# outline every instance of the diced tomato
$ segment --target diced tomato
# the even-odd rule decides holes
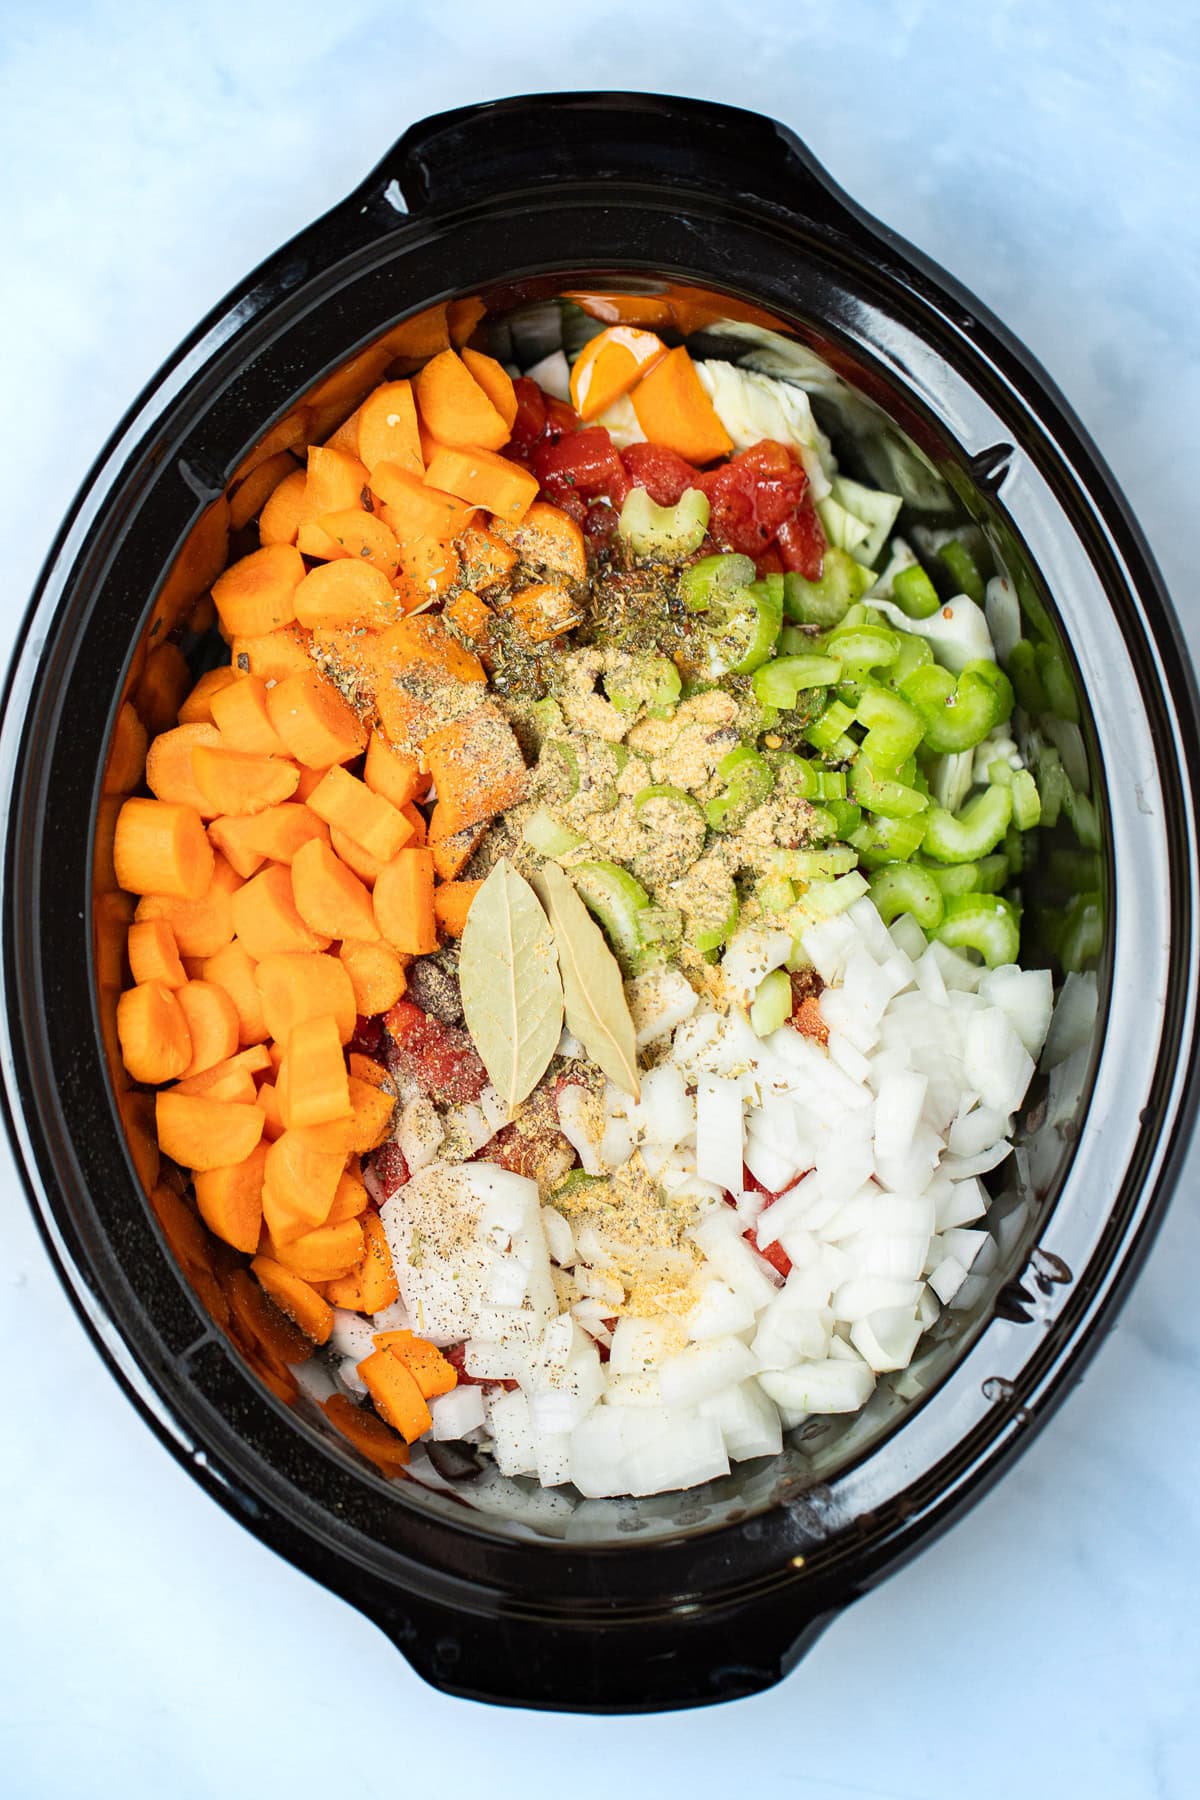
[[[545,435],[552,440],[556,440],[567,434],[576,432],[580,425],[578,416],[569,404],[549,395],[542,393],[546,414]]]
[[[511,432],[511,446],[529,451],[545,434],[547,421],[545,397],[537,384],[527,377],[522,376],[516,379],[513,384],[517,405],[517,413]]]
[[[800,573],[806,580],[817,581],[821,577],[827,540],[816,509],[806,497],[791,518],[784,521],[778,529],[776,543],[785,570]]]
[[[758,1243],[755,1231],[751,1228],[743,1234],[745,1239],[785,1280],[793,1267],[791,1259],[778,1241],[774,1242],[764,1249]]]
[[[416,1083],[424,1094],[445,1106],[477,1101],[487,1082],[487,1074],[466,1030],[444,1024],[408,1000],[400,1000],[383,1018],[392,1049],[387,1059],[389,1070],[400,1084]]]
[[[410,1172],[404,1155],[398,1143],[392,1139],[381,1145],[364,1160],[364,1172],[373,1203],[381,1206],[410,1179]]]
[[[782,444],[769,441],[754,446],[716,469],[702,474],[697,482],[708,494],[711,509],[709,531],[720,547],[756,557],[762,554],[786,520],[796,511],[807,485],[806,473]]]
[[[487,1387],[498,1386],[510,1391],[519,1385],[515,1380],[507,1379],[498,1382],[494,1380],[481,1378],[470,1374],[465,1367],[465,1342],[442,1348],[441,1353],[445,1359],[451,1363],[458,1373],[459,1382],[470,1385],[478,1385]]]
[[[784,565],[776,544],[772,544],[763,554],[756,559],[756,573],[760,578],[770,574],[780,574],[784,572]]]
[[[382,1015],[376,1015],[371,1017],[357,1016],[353,1034],[346,1047],[349,1052],[374,1057],[382,1045],[384,1031]]]
[[[662,446],[650,443],[635,443],[621,452],[621,460],[632,485],[645,488],[655,503],[664,506],[674,505],[680,500],[684,492],[699,485],[698,471],[678,454]]]
[[[611,543],[617,533],[619,518],[618,510],[613,506],[598,502],[586,507],[582,523],[584,533],[589,545],[596,551],[601,551]]]
[[[565,487],[584,499],[605,497],[620,506],[629,490],[629,479],[608,433],[604,428],[594,426],[560,437],[556,441],[542,440],[532,458],[532,469],[542,486],[553,497],[558,488]]]

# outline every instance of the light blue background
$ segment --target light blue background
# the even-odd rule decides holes
[[[0,3],[0,378],[4,564],[0,624],[5,649],[57,522],[110,426],[179,337],[247,268],[352,187],[410,121],[439,108],[509,92],[620,85],[723,97],[792,123],[849,191],[973,287],[1041,356],[1094,433],[1141,516],[1196,643],[1196,473],[1200,380],[1199,35],[1194,0],[1123,1],[721,0],[693,6],[340,0],[189,5]],[[192,1800],[330,1791],[362,1794],[618,1792],[627,1798],[787,1793],[811,1800],[922,1800],[934,1794],[1184,1800],[1200,1791],[1197,1378],[1200,1373],[1200,1250],[1195,1161],[1136,1296],[1079,1390],[1013,1474],[947,1538],[839,1621],[793,1677],[769,1696],[701,1714],[600,1721],[494,1712],[431,1693],[366,1621],[261,1548],[206,1499],[144,1429],[102,1369],[54,1281],[8,1164],[0,1168],[0,1363],[7,1375],[0,1439],[0,1790],[8,1800],[114,1795]]]

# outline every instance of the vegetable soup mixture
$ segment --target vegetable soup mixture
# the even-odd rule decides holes
[[[924,526],[910,504],[842,468],[802,382],[561,304],[570,344],[525,366],[449,341],[412,373],[382,382],[328,439],[270,455],[234,493],[247,547],[211,588],[221,638],[169,724],[150,737],[132,705],[122,707],[113,754],[146,775],[115,826],[116,878],[135,903],[117,1031],[128,1076],[151,1091],[164,1172],[156,1198],[181,1232],[209,1228],[224,1313],[283,1399],[300,1387],[386,1476],[420,1453],[602,1498],[684,1489],[781,1450],[783,1434],[815,1416],[854,1413],[911,1362],[945,1316],[977,1302],[993,1250],[984,1177],[1002,1163],[1053,1017],[1051,973],[1021,964],[1020,884],[1031,831],[1067,811],[1086,838],[1088,801],[1051,751],[1037,760],[1018,700],[1036,678],[1012,587],[974,526]]]

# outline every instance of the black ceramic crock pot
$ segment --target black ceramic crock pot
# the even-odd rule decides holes
[[[147,1421],[200,1484],[261,1539],[374,1618],[425,1678],[448,1691],[496,1701],[597,1711],[669,1708],[744,1695],[777,1681],[840,1609],[942,1530],[1005,1469],[1082,1371],[1144,1256],[1180,1165],[1195,1098],[1196,698],[1179,634],[1146,546],[1095,449],[1043,371],[969,293],[849,202],[790,132],[758,116],[696,102],[602,93],[521,99],[444,114],[411,129],[355,194],[266,262],[200,326],[130,410],[89,478],[55,544],[25,623],[3,716],[5,1096],[10,1131],[47,1246],[97,1347]],[[772,330],[815,353],[964,517],[975,521],[1018,582],[1028,634],[1059,659],[1094,815],[1085,911],[1099,1012],[1072,1091],[1039,1086],[1003,1206],[994,1276],[975,1310],[958,1314],[921,1380],[880,1392],[865,1418],[829,1428],[694,1495],[550,1507],[512,1485],[477,1505],[470,1481],[387,1481],[324,1427],[317,1409],[255,1373],[224,1329],[197,1253],[146,1199],[157,1174],[144,1097],[126,1089],[110,1052],[127,906],[111,878],[111,824],[121,791],[108,748],[123,697],[162,724],[180,649],[203,656],[204,592],[227,556],[237,480],[269,454],[332,429],[395,357],[408,366],[453,335],[484,331],[564,291],[678,333]],[[1063,890],[1081,854],[1039,832],[1039,860],[1025,875],[1026,920],[1078,903]]]

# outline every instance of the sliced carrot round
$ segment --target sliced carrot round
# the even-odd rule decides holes
[[[175,1078],[184,1073],[191,1059],[192,1047],[187,1019],[174,990],[159,982],[152,981],[135,986],[121,995],[117,1004],[117,1034],[125,1067],[134,1080],[155,1085]]]

